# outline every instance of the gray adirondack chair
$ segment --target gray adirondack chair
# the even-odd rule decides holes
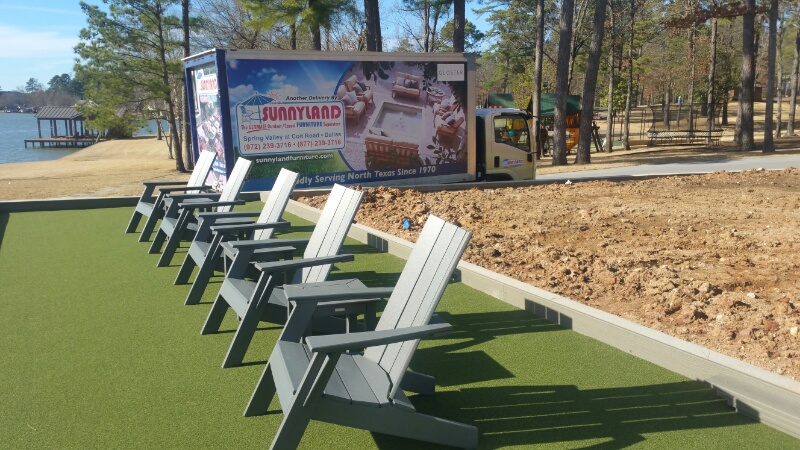
[[[125,231],[127,233],[134,233],[142,217],[147,217],[139,238],[139,243],[149,240],[156,223],[163,215],[164,196],[174,192],[197,193],[211,190],[210,186],[203,185],[216,158],[216,152],[201,151],[188,181],[146,181],[142,183],[145,187]],[[157,188],[158,194],[153,196]]]
[[[249,171],[252,166],[252,161],[245,158],[238,158],[236,163],[221,192],[212,194],[203,193],[199,194],[172,195],[164,199],[166,210],[148,253],[158,253],[163,245],[163,251],[158,263],[158,267],[168,266],[181,241],[185,239],[193,239],[197,228],[197,211],[204,211],[229,212],[236,205],[244,204],[245,202],[237,199]]]
[[[270,448],[277,449],[292,449],[297,447],[311,419],[424,441],[465,448],[477,448],[478,432],[476,427],[418,413],[401,389],[401,382],[420,339],[451,330],[450,324],[429,324],[430,319],[470,238],[470,233],[431,215],[391,294],[375,331],[335,335],[302,337],[315,309],[326,302],[388,295],[389,290],[381,288],[337,289],[323,283],[300,285],[286,285],[284,289],[287,299],[296,305],[273,352],[245,411],[245,416],[266,414],[270,401],[277,392],[284,418]],[[366,348],[363,354],[354,354],[352,350]]]
[[[223,363],[223,369],[241,364],[260,320],[283,325],[288,317],[289,305],[283,294],[282,286],[285,279],[295,283],[325,281],[334,263],[354,260],[353,254],[338,255],[362,199],[363,192],[334,185],[310,239],[281,239],[229,241],[222,244],[223,250],[234,257],[201,332],[207,334],[217,332],[228,309],[232,308],[240,319],[239,324]],[[331,313],[351,318],[368,312],[366,306],[356,305],[352,307],[344,307]],[[261,271],[256,282],[245,277],[247,268],[255,260],[270,262],[255,264]],[[295,245],[307,243],[302,259],[291,259]],[[268,261],[271,259],[289,259],[281,261]],[[369,313],[374,315],[374,308],[370,307]]]
[[[203,213],[198,214],[199,218],[198,230],[175,280],[174,285],[187,283],[194,267],[199,268],[185,302],[186,305],[197,304],[200,300],[210,279],[216,268],[224,269],[221,243],[235,239],[239,233],[250,232],[254,240],[263,240],[271,238],[275,229],[279,227],[288,226],[288,222],[280,220],[300,174],[282,168],[260,213],[254,212]],[[222,220],[232,217],[252,217],[259,214],[255,223],[235,224],[226,224]]]

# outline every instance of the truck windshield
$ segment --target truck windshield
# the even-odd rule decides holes
[[[520,116],[512,116],[498,116],[494,118],[494,128],[495,142],[502,143],[516,147],[523,151],[530,152],[529,132],[527,124],[524,118]]]

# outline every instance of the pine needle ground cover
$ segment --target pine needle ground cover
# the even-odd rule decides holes
[[[172,284],[187,247],[178,252],[170,268],[156,268],[157,255],[147,255],[147,244],[137,242],[137,235],[123,233],[132,208],[0,214],[0,439],[1,448],[257,448],[269,446],[282,418],[275,398],[269,415],[247,419],[241,415],[281,328],[265,323],[258,331],[242,368],[219,368],[235,329],[235,319],[230,312],[220,334],[201,336],[199,332],[222,280],[215,276],[200,305],[183,306],[189,286]],[[455,330],[441,339],[423,341],[413,360],[412,369],[437,376],[437,395],[410,397],[420,412],[479,426],[481,447],[560,448],[798,448],[798,440],[738,415],[706,385],[685,378],[576,333],[551,324],[456,282],[449,286],[437,311]],[[417,442],[312,421],[300,445],[308,449],[437,448]],[[354,262],[337,265],[332,278],[358,277],[371,286],[393,285],[405,262],[348,239],[344,251],[357,254]],[[293,227],[282,236],[309,234],[314,225],[290,216]]]

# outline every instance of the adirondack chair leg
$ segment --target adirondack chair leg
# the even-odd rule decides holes
[[[138,211],[135,210],[126,228],[125,233],[131,233],[135,232],[138,225],[143,215]]]
[[[218,332],[225,315],[229,307],[228,303],[224,299],[221,295],[218,295],[210,311],[206,321],[200,333],[204,335]]]
[[[181,236],[179,229],[176,229],[167,241],[157,265],[159,267],[167,267],[171,262],[173,256],[178,247],[180,246]]]
[[[173,284],[175,285],[186,284],[190,277],[195,265],[194,261],[191,255],[187,252],[186,256],[176,277]]]
[[[330,354],[314,354],[310,360],[302,381],[294,394],[290,405],[284,412],[284,418],[272,443],[271,449],[295,449],[299,444],[317,405],[317,399],[321,397],[323,391],[335,368],[340,355],[338,352]]]
[[[154,254],[159,253],[164,242],[166,238],[166,233],[159,229],[156,234],[148,251],[149,254]]]
[[[185,305],[189,305],[198,304],[203,295],[208,283],[214,272],[215,267],[219,261],[219,256],[221,252],[221,248],[217,236],[212,243],[209,251],[199,269],[185,301]],[[191,271],[189,269],[185,274],[185,279],[180,278],[184,270],[182,266],[181,272],[176,280],[176,285],[179,281],[184,283],[188,281]],[[194,262],[191,255],[187,254],[184,264],[190,266]]]
[[[149,240],[155,227],[155,226],[161,215],[161,214],[154,209],[151,215],[146,220],[140,235],[138,242],[145,242]]]
[[[214,271],[214,262],[207,258],[200,267],[198,272],[192,285],[185,301],[185,305],[191,305],[199,303],[204,293],[210,279]]]
[[[248,417],[267,414],[269,405],[276,393],[275,381],[272,375],[272,371],[270,362],[268,362],[261,376],[244,412],[244,416]]]
[[[270,447],[271,450],[292,450],[297,448],[310,421],[310,418],[299,399],[295,398],[286,414]]]
[[[241,365],[247,350],[257,328],[259,321],[260,311],[255,307],[251,305],[248,309],[241,321],[230,346],[222,365],[223,368],[227,368]]]
[[[195,279],[185,300],[184,305],[194,305],[199,304],[207,286],[208,282],[211,277],[212,270],[206,275],[204,277],[202,273],[198,273]]]

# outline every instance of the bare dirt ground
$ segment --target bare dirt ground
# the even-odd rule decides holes
[[[753,171],[739,174],[725,173],[621,182],[595,182],[517,188],[428,193],[381,188],[369,190],[357,221],[414,241],[427,215],[432,213],[462,225],[474,233],[465,258],[471,262],[781,374],[800,380],[800,232],[800,169],[777,172]],[[140,195],[142,180],[189,178],[175,171],[175,161],[167,158],[166,143],[149,138],[100,143],[54,162],[0,164],[0,200]],[[761,157],[761,152],[740,153],[731,143],[713,147],[639,148],[628,152],[592,153],[592,165],[552,167],[548,159],[540,161],[539,174],[630,165]],[[800,154],[800,138],[776,140],[779,155]],[[400,225],[405,216],[417,224],[408,232]],[[319,205],[325,198],[312,198],[304,201]]]
[[[428,193],[387,188],[369,189],[356,221],[414,242],[428,214],[434,214],[474,232],[464,259],[481,266],[763,368],[800,380],[800,217],[800,168],[781,171],[756,171],[661,178],[626,182],[596,182]],[[687,153],[715,159],[741,157],[730,146],[712,150],[672,150],[649,157],[666,159],[669,153]],[[325,196],[300,199],[306,203],[321,207]],[[408,231],[401,224],[406,217],[414,224]],[[626,158],[645,158],[634,153]]]

